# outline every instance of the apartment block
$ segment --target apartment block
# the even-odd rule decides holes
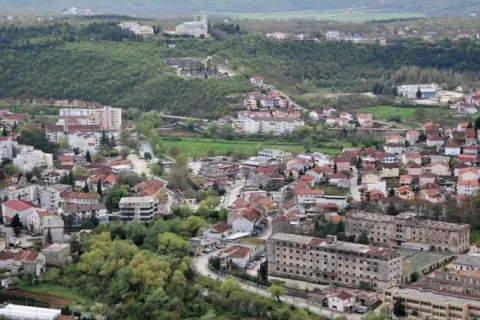
[[[119,131],[121,127],[122,121],[122,112],[120,108],[107,107],[99,109],[65,108],[59,110],[59,114],[60,122],[56,125],[69,124],[73,124],[70,122],[74,120],[77,125],[100,125],[103,130],[110,131]]]
[[[267,242],[269,275],[283,277],[318,283],[325,285],[334,283],[350,287],[358,287],[361,282],[369,284],[374,288],[385,288],[396,284],[401,276],[401,259],[400,254],[397,250],[367,245],[338,241],[336,236],[329,236],[325,239],[282,233],[277,233],[270,237]]]
[[[120,200],[119,208],[120,210],[119,216],[121,221],[152,221],[158,213],[158,200],[152,197],[146,196],[148,197],[125,197]]]
[[[459,296],[450,294],[446,294],[433,291],[422,290],[417,288],[408,287],[404,288],[393,287],[384,290],[383,300],[384,304],[387,308],[393,308],[397,301],[403,305],[407,314],[403,319],[411,320],[428,319],[437,320],[444,319],[476,319],[480,318],[480,301],[466,296]]]
[[[347,214],[345,222],[345,231],[347,235],[352,235],[359,236],[366,231],[370,240],[375,243],[381,243],[393,248],[404,247],[414,247],[423,250],[436,250],[457,253],[463,252],[469,250],[469,242],[470,226],[467,224],[458,224],[442,222],[430,220],[421,220],[414,212],[406,212],[394,217],[386,215],[358,211]]]
[[[264,149],[258,152],[258,157],[264,157],[264,158],[277,160],[281,162],[286,162],[292,159],[292,153],[287,151],[272,149]]]

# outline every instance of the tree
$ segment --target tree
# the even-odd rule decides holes
[[[358,239],[358,243],[361,244],[367,245],[370,244],[370,239],[369,241],[367,232],[363,231],[365,232],[362,232]]]
[[[5,126],[4,125],[2,132],[2,136],[7,137],[8,136],[8,132]]]
[[[475,121],[475,127],[476,129],[480,129],[480,117],[477,117]]]
[[[284,287],[280,285],[276,284],[272,284],[268,289],[268,293],[269,292],[272,298],[276,298],[279,301],[277,302],[281,302],[280,297],[284,296],[286,293],[286,291]]]
[[[83,188],[83,192],[85,193],[89,193],[89,186],[87,182],[86,181]]]
[[[394,314],[398,317],[402,317],[406,316],[406,314],[405,307],[403,303],[404,299],[399,297],[398,296],[395,300],[393,311],[393,315]]]
[[[110,142],[108,138],[105,130],[102,130],[100,142],[100,145],[105,146],[109,146],[109,142]]]
[[[68,177],[68,184],[69,184],[73,186],[75,185],[75,178],[73,172],[74,171],[70,171]]]
[[[266,284],[268,281],[268,262],[266,261],[260,264],[260,265],[258,273],[258,277],[259,283]]]
[[[389,191],[389,197],[391,197],[395,196],[395,191],[392,187]]]
[[[420,279],[420,273],[419,275],[418,271],[415,270],[411,275],[410,278],[411,282],[415,282],[418,281],[419,277]]]
[[[103,194],[102,187],[101,179],[99,178],[97,181],[97,193],[101,196],[99,197],[103,198]]]
[[[238,282],[234,277],[230,276],[228,276],[222,283],[220,286],[220,292],[224,293],[226,298],[229,298],[230,294],[236,290],[238,290],[239,286]]]
[[[334,173],[337,173],[337,165],[335,162],[334,166],[333,170],[334,168]]]
[[[144,159],[148,161],[150,161],[152,158],[152,154],[149,152],[145,152],[144,155]]]
[[[170,155],[175,158],[180,154],[180,151],[179,147],[175,146],[172,146],[169,151]]]
[[[387,208],[386,210],[386,214],[391,216],[395,216],[399,213],[396,207],[393,203],[390,203]]]
[[[107,199],[106,204],[107,209],[111,212],[115,210],[118,210],[119,206],[120,199],[128,196],[128,187],[124,185],[118,185],[117,187],[116,185],[108,195]]]
[[[86,161],[90,163],[92,163],[92,158],[89,150],[87,150],[86,155]]]
[[[416,108],[414,114],[415,118],[420,120],[424,119],[425,116],[425,112],[423,108],[419,107],[420,108]]]
[[[17,237],[19,236],[21,231],[23,227],[23,225],[20,219],[20,218],[19,214],[15,214],[13,217],[11,224],[12,229],[13,229],[15,234]]]
[[[126,148],[127,147],[123,147],[121,148],[119,153],[123,160],[125,160],[130,154],[130,149]]]
[[[46,238],[46,243],[48,244],[52,244],[53,242],[52,233],[51,235],[51,230],[52,229],[48,228],[48,232]]]
[[[418,89],[416,93],[416,95],[417,99],[421,99],[423,95],[422,91],[421,90],[419,86]]]

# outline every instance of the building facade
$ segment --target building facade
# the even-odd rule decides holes
[[[152,197],[124,197],[120,200],[119,209],[119,216],[121,221],[152,221],[158,213],[158,201]]]
[[[263,150],[258,152],[258,156],[261,157],[277,160],[281,162],[286,162],[292,159],[292,153],[287,151],[272,149],[265,149]]]
[[[359,236],[366,231],[371,242],[382,243],[393,248],[398,248],[407,243],[411,246],[416,244],[420,247],[424,247],[425,244],[429,245],[430,250],[446,251],[456,253],[467,251],[469,247],[470,226],[466,224],[457,224],[428,220],[419,220],[414,212],[406,212],[394,217],[385,215],[360,211],[356,211],[346,215],[345,226],[345,231],[347,235],[352,235]]]
[[[268,270],[270,275],[307,281],[326,285],[336,283],[345,286],[356,287],[363,282],[370,285],[374,288],[383,288],[395,285],[401,276],[401,258],[398,250],[338,241],[336,236],[327,236],[327,239],[323,239],[284,233],[276,233],[267,240],[268,264]]]

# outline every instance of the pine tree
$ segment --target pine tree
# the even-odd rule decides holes
[[[337,165],[335,162],[334,167],[334,173],[337,173]]]
[[[116,142],[114,137],[113,134],[110,138],[109,146],[112,148],[114,148],[116,146]]]
[[[99,197],[103,197],[102,185],[101,182],[100,177],[97,182],[97,193],[101,196]]]
[[[8,132],[5,126],[4,125],[2,132],[2,136],[7,137],[8,136]]]
[[[92,158],[90,153],[87,149],[86,156],[86,161],[90,163],[92,162]]]
[[[421,99],[423,95],[422,91],[420,89],[420,87],[419,87],[416,94],[417,99]]]
[[[109,141],[107,136],[105,130],[102,130],[100,142],[100,145],[109,145]]]
[[[75,184],[75,178],[73,172],[74,171],[70,171],[68,177],[68,181],[70,185],[74,186]]]
[[[48,244],[52,244],[53,242],[52,233],[51,235],[51,230],[49,227],[46,239],[46,243]]]
[[[389,191],[389,196],[391,197],[395,196],[395,191],[392,187]]]
[[[83,192],[85,193],[89,193],[89,186],[87,182],[85,182],[85,184],[83,188]]]

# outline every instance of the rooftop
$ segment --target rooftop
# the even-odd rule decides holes
[[[420,300],[425,300],[432,301],[438,303],[445,304],[462,306],[466,304],[474,304],[480,307],[480,301],[472,299],[465,297],[461,297],[453,295],[439,293],[431,291],[426,291],[419,289],[410,287],[401,289],[397,288],[386,289],[389,291],[396,291],[400,295],[406,298],[410,297],[412,298],[416,298]]]
[[[458,255],[453,263],[453,264],[465,266],[480,268],[480,257],[478,256],[473,256],[462,254],[460,255]]]
[[[416,271],[420,272],[420,270],[445,258],[446,257],[451,255],[451,253],[447,253],[439,251],[418,251],[414,253],[403,258],[402,263],[402,275],[408,275]]]
[[[121,204],[133,204],[138,203],[153,202],[154,200],[154,198],[149,196],[145,197],[125,197],[121,198],[120,203]]]

